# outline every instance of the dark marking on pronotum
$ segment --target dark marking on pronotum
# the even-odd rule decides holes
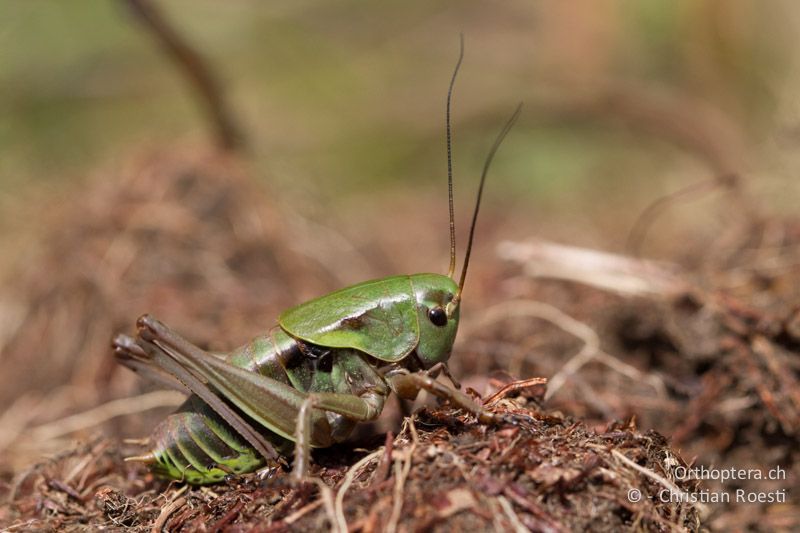
[[[344,327],[349,329],[356,330],[360,330],[365,326],[365,322],[362,315],[357,317],[347,317],[341,320],[340,324]]]

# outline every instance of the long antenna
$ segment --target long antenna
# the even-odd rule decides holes
[[[504,139],[511,129],[521,113],[522,103],[520,103],[510,118],[506,123],[495,140],[488,154],[483,167],[476,203],[471,223],[469,234],[469,238],[459,283],[458,291],[451,303],[453,307],[458,306],[465,281],[466,275],[471,253],[476,222],[481,202],[484,185],[489,168],[498,149]]]
[[[455,226],[454,215],[453,180],[451,137],[451,102],[455,81],[463,59],[464,53],[464,39],[463,34],[460,34],[460,48],[459,55],[450,83],[447,96],[446,113],[446,135],[448,178],[449,225],[450,237],[450,263],[448,272],[448,276],[451,277],[455,274],[456,262]]]

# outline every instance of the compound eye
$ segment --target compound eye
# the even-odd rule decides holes
[[[446,325],[448,320],[446,312],[442,307],[436,307],[429,309],[428,314],[429,319],[433,324],[437,326],[442,327]]]

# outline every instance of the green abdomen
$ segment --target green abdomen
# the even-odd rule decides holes
[[[160,475],[194,484],[218,483],[227,475],[251,472],[265,465],[264,459],[215,412],[196,395],[191,395],[181,407],[157,426],[151,437],[153,446],[152,451],[156,461],[152,468]],[[284,333],[276,343],[267,336],[260,336],[226,356],[227,361],[237,366],[261,373],[273,379],[288,383],[288,376],[281,363],[280,353],[289,354],[297,349],[296,343]],[[262,433],[280,450],[287,451],[292,445],[285,439],[263,428]]]
[[[151,437],[152,451],[156,461],[152,467],[155,472],[163,476],[194,484],[203,484],[220,482],[226,475],[251,472],[264,465],[264,461],[255,450],[230,428],[226,422],[195,395],[191,395],[177,411],[169,416],[156,427]]]

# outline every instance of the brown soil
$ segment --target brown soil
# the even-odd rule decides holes
[[[340,446],[316,453],[313,474],[325,485],[291,488],[283,471],[261,481],[257,475],[242,476],[212,488],[192,489],[154,479],[151,474],[122,462],[119,447],[104,439],[78,447],[33,468],[15,482],[8,519],[24,528],[71,530],[129,527],[136,531],[151,531],[156,524],[170,531],[220,531],[322,530],[333,527],[364,531],[492,530],[503,531],[531,529],[536,531],[617,530],[634,527],[657,531],[699,527],[699,510],[688,503],[663,503],[664,495],[694,489],[694,482],[677,481],[669,474],[673,466],[684,462],[669,449],[665,438],[654,432],[641,433],[629,425],[614,424],[599,433],[568,417],[544,414],[523,398],[499,401],[498,409],[531,416],[530,422],[501,428],[487,428],[450,409],[423,410],[407,420],[401,433],[381,446],[366,443],[366,449]],[[641,490],[641,501],[633,503],[628,493]]]

